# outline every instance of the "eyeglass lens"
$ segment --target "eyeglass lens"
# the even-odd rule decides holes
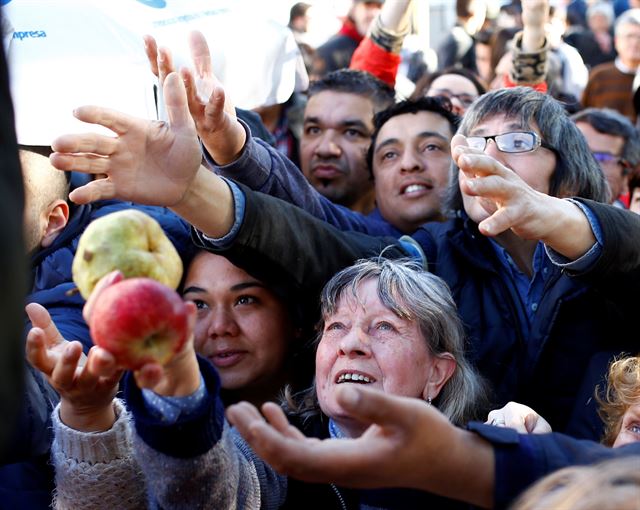
[[[489,139],[494,140],[498,149],[503,152],[512,153],[528,152],[533,150],[538,146],[536,133],[531,132],[511,132],[503,134],[485,137],[479,136],[466,138],[469,146],[481,150],[485,150],[487,144]]]

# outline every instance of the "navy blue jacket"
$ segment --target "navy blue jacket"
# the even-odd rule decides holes
[[[584,394],[583,380],[593,358],[614,352],[638,353],[638,344],[627,329],[635,316],[635,291],[640,273],[640,216],[595,202],[584,201],[596,217],[602,229],[604,246],[601,256],[586,275],[570,275],[556,267],[547,282],[528,336],[524,337],[520,322],[522,304],[514,286],[506,276],[489,240],[480,234],[472,222],[463,217],[441,224],[427,224],[411,236],[420,243],[426,254],[430,271],[443,278],[451,289],[469,338],[467,354],[494,386],[494,405],[502,405],[513,399],[531,406],[548,419],[555,431],[567,431],[572,425],[571,420],[588,420],[592,425],[599,420],[585,403],[593,394]],[[245,217],[234,246],[224,254],[247,268],[259,257],[268,259],[280,267],[278,278],[290,277],[302,288],[316,293],[335,272],[353,263],[356,259],[371,256],[377,245],[394,244],[393,239],[382,240],[354,232],[343,232],[280,200],[243,188],[246,198]],[[592,426],[585,438],[598,440],[597,428]],[[269,275],[255,274],[260,278],[269,279]]]
[[[494,450],[495,464],[494,509],[507,508],[519,494],[541,478],[557,470],[571,466],[592,464],[618,458],[636,457],[640,467],[640,442],[628,444],[618,448],[610,448],[593,441],[576,439],[560,433],[540,434],[519,434],[513,429],[495,427],[475,422],[471,422],[467,428],[490,442]]]

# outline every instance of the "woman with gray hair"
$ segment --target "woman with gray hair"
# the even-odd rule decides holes
[[[321,322],[319,328],[322,332],[343,304],[351,298],[360,299],[360,288],[366,282],[375,282],[375,290],[380,303],[398,317],[406,319],[416,324],[419,336],[423,339],[431,355],[446,360],[454,361],[455,365],[447,381],[437,395],[427,393],[424,398],[429,404],[433,404],[455,424],[462,425],[473,419],[479,419],[487,404],[483,381],[465,358],[465,333],[449,289],[442,279],[421,269],[417,262],[409,260],[391,260],[380,258],[360,261],[336,274],[326,285],[321,296]],[[318,379],[313,387],[299,395],[286,394],[289,411],[306,419],[320,414],[322,406],[319,402],[318,387]],[[318,352],[325,336],[321,332],[318,338]]]
[[[225,422],[219,391],[220,380],[213,365],[197,360],[192,340],[164,367],[153,361],[130,375],[125,386],[125,405],[117,399],[96,398],[95,408],[117,408],[110,422],[84,423],[86,432],[70,429],[56,412],[54,420],[56,439],[68,447],[54,456],[58,480],[81,465],[83,475],[77,484],[58,486],[56,508],[76,508],[93,491],[116,490],[127,508],[136,508],[147,497],[160,507],[201,508],[376,508],[457,508],[462,505],[424,492],[405,489],[362,491],[331,485],[303,484],[279,474],[252,451],[243,437],[251,438],[250,428],[231,429]],[[435,406],[456,425],[482,416],[486,399],[483,381],[464,358],[464,332],[448,287],[440,278],[426,272],[415,261],[378,259],[360,261],[336,274],[325,286],[321,300],[322,317],[316,355],[315,386],[307,392],[290,398],[298,412],[289,414],[297,428],[289,426],[284,410],[272,402],[261,406],[265,417],[296,434],[324,438],[358,438],[369,428],[345,412],[336,397],[342,388],[360,384],[396,395],[420,399],[424,406]],[[55,380],[63,389],[79,369],[85,382],[100,380],[113,355],[99,347],[94,347],[93,358],[100,357],[103,363],[88,362],[82,370],[66,359],[57,359],[55,371],[66,374]],[[228,416],[243,424],[243,418],[260,416],[258,409],[247,401],[231,406]],[[88,441],[101,452],[100,462],[88,462],[83,446]],[[170,403],[181,410],[179,420],[168,418],[165,407]],[[87,384],[85,391],[113,396],[112,390]],[[73,407],[75,402],[62,391],[62,406]],[[137,386],[158,392],[152,399]],[[160,379],[150,380],[148,373],[160,370]],[[184,389],[199,381],[195,393]],[[131,442],[136,457],[131,459]]]

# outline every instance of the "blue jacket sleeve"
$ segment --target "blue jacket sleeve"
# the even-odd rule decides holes
[[[176,422],[164,423],[158,419],[156,415],[150,411],[146,405],[141,391],[136,385],[131,372],[127,373],[124,386],[125,401],[134,418],[136,431],[139,437],[154,450],[172,457],[185,458],[193,457],[204,453],[211,449],[221,437],[224,424],[224,408],[219,395],[220,382],[217,372],[207,361],[199,358],[200,371],[204,379],[207,395],[202,401],[198,408],[184,417],[179,418]]]
[[[629,456],[637,456],[640,463],[640,442],[613,449],[592,441],[576,439],[560,433],[542,434],[519,434],[513,429],[495,427],[473,422],[468,425],[469,430],[474,431],[493,445],[495,456],[494,508],[505,508],[524,490],[539,479],[552,472],[569,466],[593,464],[601,461]]]
[[[315,217],[323,220],[341,230],[351,230],[374,235],[386,235],[399,236],[398,231],[386,222],[371,218],[330,201],[314,189],[301,172],[287,157],[260,139],[252,138],[249,129],[243,124],[247,133],[247,140],[239,158],[228,165],[218,166],[205,151],[205,158],[216,173],[236,181],[252,189],[281,199],[298,206]]]

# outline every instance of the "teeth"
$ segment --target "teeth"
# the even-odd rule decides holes
[[[370,383],[374,382],[374,380],[366,376],[360,374],[352,373],[346,373],[339,376],[337,383],[342,383],[348,381],[360,382],[365,383]]]
[[[404,193],[406,194],[424,190],[426,189],[426,186],[418,184],[413,184],[408,186],[404,189]]]

